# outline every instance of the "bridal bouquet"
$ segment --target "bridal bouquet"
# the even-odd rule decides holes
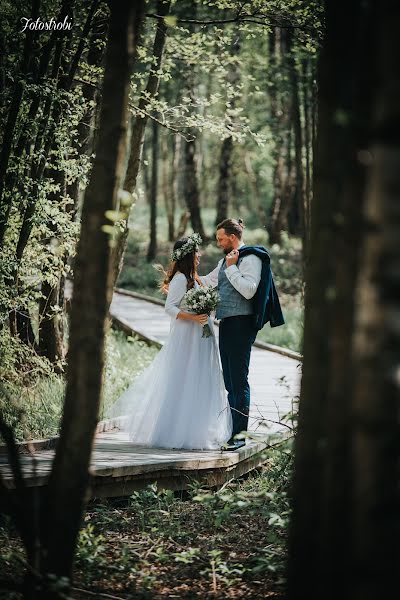
[[[197,314],[205,314],[210,315],[211,312],[216,309],[219,299],[219,295],[216,288],[208,287],[198,287],[190,290],[185,294],[184,298],[189,309],[190,309]],[[202,337],[211,337],[211,329],[207,323],[203,327]]]

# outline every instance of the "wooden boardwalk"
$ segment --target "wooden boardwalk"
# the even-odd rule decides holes
[[[259,346],[254,345],[252,350],[249,377],[251,389],[251,400],[249,429],[253,431],[266,431],[270,433],[281,431],[285,428],[279,423],[284,415],[292,410],[292,402],[299,394],[301,358],[297,353],[288,351],[287,355],[280,352],[267,350],[265,344]],[[113,299],[110,311],[119,325],[128,332],[136,332],[143,339],[162,345],[168,336],[170,328],[170,319],[166,314],[162,305],[129,293],[119,291],[114,293]]]
[[[258,466],[263,462],[262,452],[268,446],[264,436],[253,440],[244,447],[234,452],[181,450],[149,449],[140,448],[128,441],[123,433],[115,429],[99,434],[95,442],[91,465],[91,485],[90,494],[92,498],[127,496],[151,483],[157,482],[157,489],[186,489],[195,481],[207,486],[219,486],[227,481],[238,477]],[[20,456],[25,480],[29,487],[43,487],[46,483],[50,472],[55,450],[51,448],[38,449],[31,454],[25,446]],[[13,488],[13,480],[6,456],[0,451],[0,468],[4,483],[9,487]]]
[[[250,381],[252,396],[249,427],[253,434],[244,447],[236,451],[186,451],[136,447],[118,428],[118,419],[100,423],[95,441],[91,464],[91,497],[104,497],[128,495],[152,482],[157,482],[158,488],[185,489],[195,480],[203,485],[217,486],[231,479],[238,477],[256,467],[264,461],[263,452],[273,436],[288,430],[280,422],[283,416],[292,410],[292,401],[299,395],[300,371],[301,361],[296,353],[283,354],[258,346],[253,346],[250,368]],[[128,332],[137,334],[143,339],[161,346],[167,338],[170,327],[170,320],[160,303],[152,301],[138,295],[116,291],[113,297],[110,313],[116,323]],[[56,439],[46,444],[34,444],[34,451],[29,452],[27,446],[21,444],[21,458],[24,475],[29,486],[45,486],[51,467]],[[14,486],[6,455],[0,450],[0,469],[6,485]]]

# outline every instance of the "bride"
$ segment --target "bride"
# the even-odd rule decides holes
[[[230,439],[232,430],[231,412],[227,401],[212,322],[208,323],[213,333],[209,338],[202,338],[202,327],[210,317],[191,313],[185,305],[184,296],[187,290],[202,285],[196,273],[200,260],[199,246],[201,239],[196,233],[175,242],[171,257],[172,261],[164,280],[164,289],[168,292],[164,309],[171,318],[171,327],[168,339],[152,363],[119,398],[112,412],[114,416],[125,415],[121,428],[127,431],[130,439],[139,446],[184,449],[217,449]]]

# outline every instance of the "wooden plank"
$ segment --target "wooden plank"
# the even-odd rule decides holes
[[[243,459],[233,466],[225,469],[218,468],[195,470],[184,472],[173,469],[164,471],[155,471],[141,475],[140,477],[135,477],[104,479],[94,478],[91,482],[91,489],[90,493],[93,498],[126,496],[151,484],[156,482],[158,490],[168,489],[177,490],[189,489],[195,482],[202,486],[211,487],[218,487],[247,473],[262,464],[266,460],[262,451]]]
[[[148,479],[151,473],[159,473],[164,471],[170,475],[180,473],[219,470],[231,470],[239,464],[259,455],[267,446],[271,439],[264,436],[259,436],[259,440],[248,441],[246,445],[236,451],[221,451],[171,450],[151,448],[140,448],[128,440],[126,434],[120,431],[102,433],[97,436],[92,456],[90,470],[92,481],[102,481],[105,485],[109,485],[111,480],[125,481],[129,479],[137,481],[141,478]],[[21,466],[29,487],[44,486],[50,473],[55,450],[40,450],[30,455],[21,455]],[[13,488],[13,480],[6,456],[1,456],[0,461],[0,466],[4,482],[8,487]]]

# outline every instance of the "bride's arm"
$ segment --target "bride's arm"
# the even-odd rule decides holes
[[[165,304],[165,310],[170,317],[176,319],[187,320],[197,322],[204,325],[207,321],[207,315],[199,315],[182,311],[179,307],[183,297],[187,290],[187,284],[185,275],[177,274],[172,280],[169,285],[168,293]]]
[[[208,318],[207,314],[197,314],[189,313],[182,311],[181,311],[177,314],[176,319],[187,320],[197,322],[202,325],[206,324],[208,322]]]

